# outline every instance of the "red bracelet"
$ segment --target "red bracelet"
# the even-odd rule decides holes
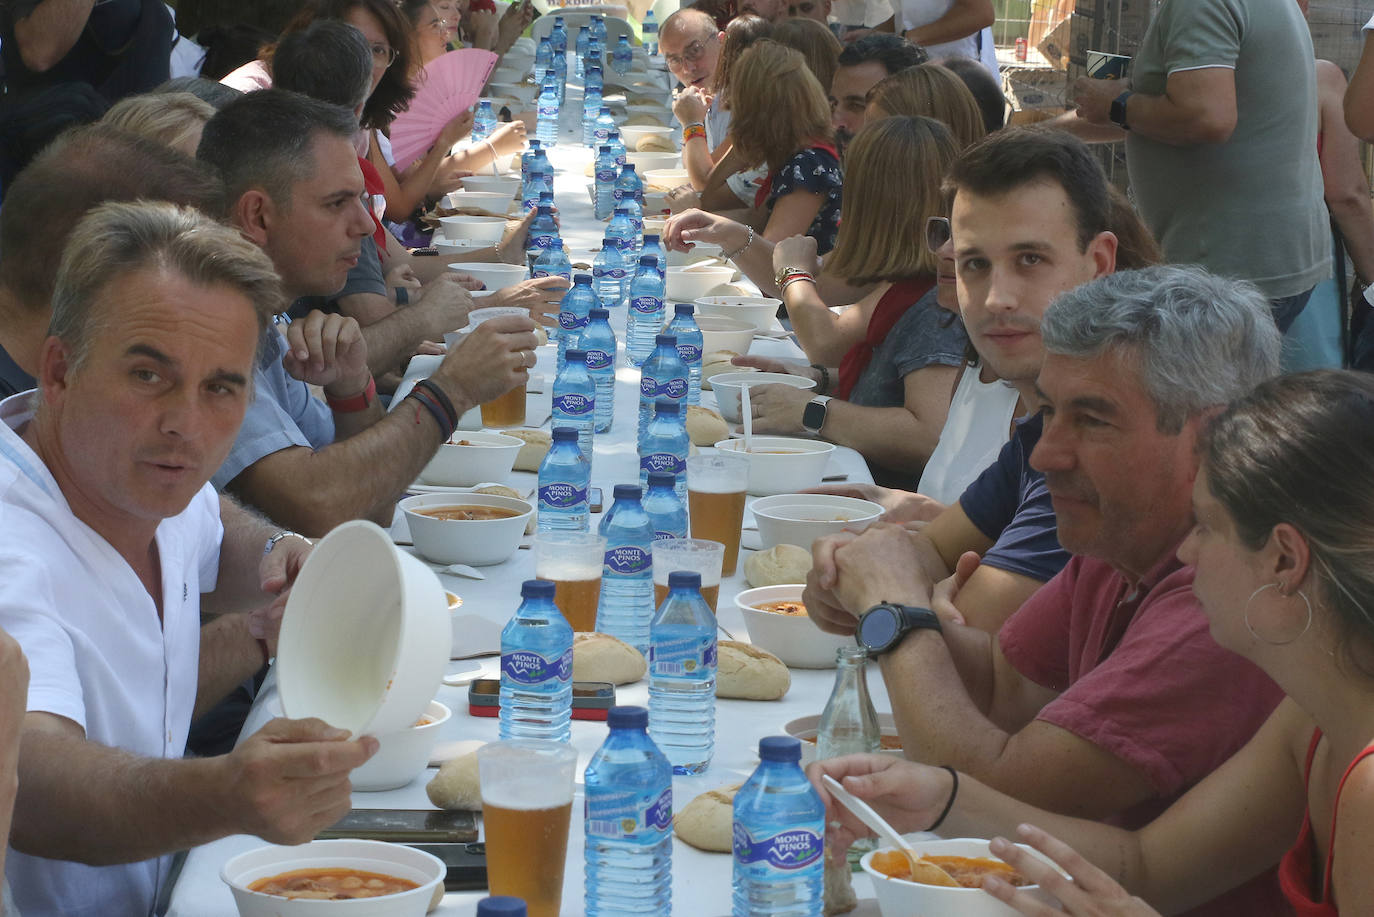
[[[705,127],[699,124],[690,124],[684,128],[682,134],[682,139],[684,143],[696,138],[706,139],[706,132]]]
[[[370,376],[368,382],[363,391],[358,394],[345,398],[333,398],[326,393],[325,399],[327,404],[334,413],[354,413],[367,410],[376,399],[377,393],[375,379]]]

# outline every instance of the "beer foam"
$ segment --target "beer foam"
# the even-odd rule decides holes
[[[500,781],[498,785],[490,787],[484,785],[481,791],[484,804],[515,810],[529,811],[556,808],[570,804],[572,797],[571,788],[563,785],[561,781],[543,775],[539,777],[515,778]]]

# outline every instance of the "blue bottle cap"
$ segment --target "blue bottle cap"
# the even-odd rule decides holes
[[[627,162],[623,168],[623,171],[632,173],[635,172],[635,167],[633,162]]]
[[[609,154],[613,149],[608,145],[599,145],[599,152]]]
[[[645,234],[643,238],[644,242],[646,245],[650,243],[658,244],[660,240],[660,236],[657,234]]]
[[[659,415],[670,416],[677,416],[680,412],[680,406],[678,402],[665,399],[657,399],[655,405],[655,413]],[[567,353],[571,354],[571,350]]]
[[[521,596],[526,599],[539,598],[553,599],[555,592],[555,584],[550,580],[531,579],[523,582],[521,590]]]
[[[640,255],[638,263],[642,266],[649,266],[656,267],[657,263],[657,259],[656,256],[650,255]]]
[[[604,105],[600,108],[599,115],[604,114],[610,116],[611,112],[608,106]]]
[[[767,761],[799,762],[801,758],[801,751],[800,742],[797,738],[789,736],[769,736],[761,739],[758,748],[759,759]],[[670,574],[670,589],[672,574]]]
[[[541,142],[537,139],[532,139],[528,141],[530,152],[538,152],[541,148]]]
[[[614,210],[615,215],[624,215],[628,216],[629,211],[627,206],[623,205],[617,205]]]
[[[609,315],[609,311],[607,309],[600,307],[594,307],[589,312],[589,317],[594,320],[608,319]]]
[[[573,279],[575,284],[591,285],[593,279],[592,275],[583,273],[579,273],[574,275]]]
[[[565,426],[557,426],[552,429],[552,440],[555,442],[563,442],[567,441],[576,442],[578,437],[578,432],[576,428]]]
[[[694,315],[694,304],[679,302],[674,304],[674,310],[676,315]]]
[[[671,488],[675,486],[676,480],[676,475],[670,472],[656,471],[649,473],[647,477],[647,483],[650,488],[663,486]]]
[[[582,349],[569,349],[565,351],[565,362],[585,363],[586,357],[586,351]]]
[[[537,207],[539,215],[551,215],[551,205],[543,202],[541,202]],[[541,192],[541,200],[543,196]]]
[[[527,907],[523,899],[509,896],[492,896],[478,902],[477,909],[477,917],[527,917]]]
[[[667,334],[661,333],[656,335],[655,340],[656,346],[665,346],[675,348],[677,343],[677,338],[675,334]]]
[[[624,499],[631,500],[640,500],[642,493],[640,486],[636,484],[615,484],[613,490],[613,499],[618,500]]]
[[[669,575],[668,586],[670,590],[685,588],[699,590],[701,586],[701,576],[699,572],[689,571],[671,571]],[[798,745],[798,760],[800,750]]]
[[[648,722],[648,712],[645,707],[630,705],[618,705],[610,708],[607,717],[608,726],[612,729],[646,729]]]

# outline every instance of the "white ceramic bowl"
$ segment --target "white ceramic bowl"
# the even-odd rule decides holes
[[[782,543],[796,545],[809,549],[815,539],[845,530],[861,531],[879,519],[883,512],[882,506],[871,501],[835,495],[797,493],[758,498],[750,507],[758,526],[762,548],[766,550]]]
[[[802,759],[801,763],[804,768],[815,760],[816,742],[821,715],[812,714],[793,719],[784,724],[783,729],[784,733],[801,740]],[[877,717],[881,735],[896,738],[898,734],[893,715],[889,713],[878,713]],[[899,758],[904,757],[901,747],[880,749],[880,753],[884,753]]]
[[[681,168],[679,153],[629,151],[626,155],[627,162],[634,164],[641,177],[651,170],[670,169]]]
[[[871,860],[877,851],[869,851],[861,860],[861,867],[871,878],[881,914],[885,917],[904,917],[917,913],[925,917],[1016,917],[1020,913],[987,894],[979,888],[956,888],[928,885],[890,878],[872,867]],[[993,858],[987,840],[967,838],[926,841],[913,841],[911,845],[919,854]],[[1024,890],[1048,904],[1056,905],[1058,901],[1037,886],[1027,886]],[[1042,855],[1025,845],[1017,845],[1043,860]]]
[[[510,264],[495,262],[460,263],[459,270],[483,282],[487,290],[498,290],[526,279],[527,270],[523,264]]]
[[[754,325],[737,319],[705,315],[694,318],[703,336],[703,354],[724,350],[732,351],[739,354],[747,353],[752,344],[757,329]]]
[[[442,885],[448,867],[437,857],[404,845],[377,841],[349,840],[319,840],[296,846],[271,845],[257,848],[229,859],[221,869],[221,879],[230,886],[240,917],[318,917],[322,915],[345,917],[424,917],[436,892]],[[417,888],[401,893],[374,898],[336,901],[328,900],[292,899],[250,891],[247,886],[256,881],[297,869],[348,868],[394,876],[419,883]]]
[[[668,267],[666,277],[666,290],[668,298],[673,301],[692,302],[706,295],[718,285],[730,282],[734,274],[734,268],[727,266],[701,265],[692,265],[680,267]]]
[[[517,438],[495,432],[480,431],[457,433],[447,442],[439,446],[434,456],[421,472],[420,479],[423,483],[446,486],[468,487],[487,482],[497,483],[504,482],[511,473],[514,462],[523,442]]]
[[[816,440],[769,436],[754,436],[753,441],[753,452],[745,453],[743,439],[727,439],[714,444],[718,450],[738,453],[747,457],[750,463],[747,493],[757,496],[791,493],[816,487],[820,484],[831,454],[835,448],[834,444]],[[716,375],[711,382],[714,389],[720,377]]]
[[[439,580],[422,561],[397,549],[386,532],[371,522],[356,520],[338,526],[316,545],[290,591],[281,626],[276,664],[279,693],[285,714],[292,718],[316,717],[356,735],[394,732],[415,722],[438,691],[449,656],[447,600]]]
[[[685,252],[674,250],[668,252],[668,267],[686,266],[719,258],[722,252],[721,246],[712,243],[696,242],[690,250]],[[730,266],[726,264],[713,264],[715,266],[724,268]],[[733,270],[731,276],[735,276]]]
[[[668,138],[676,143],[677,131],[671,127],[647,125],[624,125],[619,128],[621,137],[628,150],[636,149],[640,140],[648,136],[658,136]]]
[[[383,791],[406,786],[426,770],[443,725],[451,716],[450,708],[437,701],[431,701],[420,718],[413,724],[399,731],[378,736],[379,749],[370,759],[349,774],[353,791]]]
[[[496,495],[465,493],[440,493],[406,497],[398,503],[406,518],[416,549],[429,560],[442,564],[460,563],[476,566],[499,564],[510,558],[518,548],[528,520],[534,511],[533,505],[527,501]],[[415,512],[420,509],[462,505],[492,506],[516,511],[513,517],[487,520],[442,520]],[[446,657],[450,641],[443,640],[443,649]]]
[[[789,584],[746,589],[738,594],[735,601],[743,616],[750,642],[773,654],[789,667],[815,669],[835,668],[836,652],[840,647],[854,645],[854,637],[831,634],[821,631],[808,616],[790,616],[762,610],[755,606],[780,601],[801,601],[804,584]]]
[[[443,234],[447,239],[478,241],[489,243],[495,243],[501,240],[505,232],[507,220],[501,216],[478,216],[456,215],[438,218]]]
[[[761,330],[767,330],[775,327],[778,307],[782,304],[779,299],[764,297],[719,296],[703,295],[693,299],[699,315],[717,315],[734,318],[751,323]]]
[[[651,185],[670,190],[690,183],[690,176],[687,170],[682,168],[668,168],[666,169],[650,169],[643,173],[642,177],[646,187]]]
[[[436,236],[431,243],[442,255],[459,255],[492,249],[494,243],[444,239],[440,236]]]
[[[511,200],[520,192],[521,182],[519,177],[483,175],[472,175],[461,179],[463,189],[475,192],[494,192],[505,193]]]
[[[497,214],[505,214],[513,202],[513,197],[502,192],[458,190],[444,195],[443,204],[448,209],[473,208],[479,208]]]
[[[711,377],[712,390],[716,393],[717,407],[723,419],[730,423],[741,423],[741,389],[746,383],[752,389],[769,384],[782,384],[805,390],[813,390],[817,384],[814,380],[797,375],[785,373],[757,372],[718,373]],[[770,493],[787,493],[792,491],[770,491]]]

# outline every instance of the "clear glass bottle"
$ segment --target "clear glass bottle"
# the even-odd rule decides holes
[[[816,741],[816,759],[821,760],[856,753],[875,752],[881,749],[881,731],[866,681],[867,650],[856,645],[840,647],[836,653],[836,676],[834,686],[821,716]],[[850,849],[848,856],[851,866],[856,865],[862,854],[876,845],[872,838],[859,840]]]

